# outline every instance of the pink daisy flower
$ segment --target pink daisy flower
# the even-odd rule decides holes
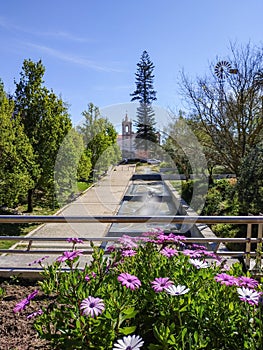
[[[155,278],[155,280],[151,282],[153,288],[155,292],[160,292],[164,290],[168,287],[174,284],[173,283],[168,277],[164,277],[166,278]]]
[[[128,273],[121,273],[117,278],[119,282],[121,282],[122,285],[125,286],[130,289],[133,290],[140,287],[141,285],[141,281],[135,276]]]

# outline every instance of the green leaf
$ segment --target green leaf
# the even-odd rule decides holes
[[[229,302],[229,309],[231,312],[234,311],[234,304],[231,300],[231,302]]]
[[[79,329],[81,328],[81,323],[79,319],[77,319],[76,322],[76,328]]]
[[[134,318],[138,312],[138,311],[135,310],[134,307],[130,307],[130,308],[123,310],[122,313],[124,313],[127,317],[128,318]]]
[[[123,322],[125,320],[130,319],[135,317],[138,312],[139,311],[137,311],[132,307],[129,308],[124,310],[123,310],[120,316],[120,321]]]
[[[130,307],[130,308],[124,310],[121,312],[127,315],[130,314],[134,312],[134,307]]]
[[[163,350],[163,346],[162,345],[150,344],[148,348],[150,350]]]
[[[195,331],[194,333],[194,337],[195,343],[198,343],[199,337],[198,331]]]
[[[167,342],[169,345],[176,345],[177,343],[177,341],[174,335],[172,334],[171,334]]]
[[[112,314],[108,311],[105,311],[103,315],[104,315],[104,317],[110,320],[113,320]]]
[[[186,334],[187,334],[188,329],[187,328],[183,328],[181,332],[181,336],[182,340],[184,339]]]
[[[128,335],[134,333],[136,329],[136,326],[131,326],[129,327],[124,327],[119,329],[119,331],[121,334]]]

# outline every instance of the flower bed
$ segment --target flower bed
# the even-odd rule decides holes
[[[34,299],[38,293],[37,289],[15,306],[14,312],[25,311],[29,304],[36,309],[26,317],[35,319],[34,325],[40,336],[52,342],[53,349],[95,349],[132,350],[147,349],[154,350],[177,349],[238,350],[243,349],[258,350],[263,348],[262,305],[262,285],[248,274],[244,276],[238,263],[229,268],[225,262],[201,245],[186,245],[183,237],[171,234],[166,235],[159,231],[154,231],[135,238],[124,236],[113,246],[109,247],[110,255],[107,259],[103,250],[92,246],[94,250],[92,263],[82,269],[78,268],[78,261],[83,252],[75,249],[76,243],[81,244],[79,240],[73,238],[69,240],[73,245],[72,249],[64,254],[52,265],[45,268],[43,280],[39,282],[39,289],[49,297],[49,303],[45,308],[39,309]],[[69,272],[61,271],[65,264],[69,267]],[[35,262],[43,265],[43,258]]]
[[[36,304],[42,308],[50,303],[46,296],[40,291],[34,299],[26,306],[25,310],[19,313],[15,313],[12,311],[21,299],[23,299],[25,295],[30,295],[38,286],[37,282],[32,280],[26,280],[15,277],[11,279],[0,279],[0,349],[3,350],[51,350],[52,348],[47,340],[40,338],[34,327],[35,318],[27,319],[27,315],[35,311]]]

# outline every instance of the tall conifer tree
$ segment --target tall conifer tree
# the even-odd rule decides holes
[[[158,139],[155,127],[155,116],[154,111],[152,107],[152,102],[156,100],[156,92],[153,87],[154,74],[153,76],[154,65],[151,60],[147,51],[144,51],[138,64],[137,65],[137,71],[135,74],[136,79],[135,81],[136,87],[135,91],[131,95],[131,101],[138,101],[139,105],[137,109],[137,119],[135,123],[137,129],[137,133],[135,141],[137,150],[143,151],[145,156],[149,156],[149,151],[153,150],[155,142],[157,144]]]

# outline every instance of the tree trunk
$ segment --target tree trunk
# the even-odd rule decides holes
[[[208,185],[211,186],[214,184],[213,173],[213,167],[208,167],[208,174],[209,172],[208,179]]]
[[[28,197],[27,206],[28,204],[27,212],[31,213],[33,210],[32,200],[33,194],[33,189],[29,189],[28,192]]]

